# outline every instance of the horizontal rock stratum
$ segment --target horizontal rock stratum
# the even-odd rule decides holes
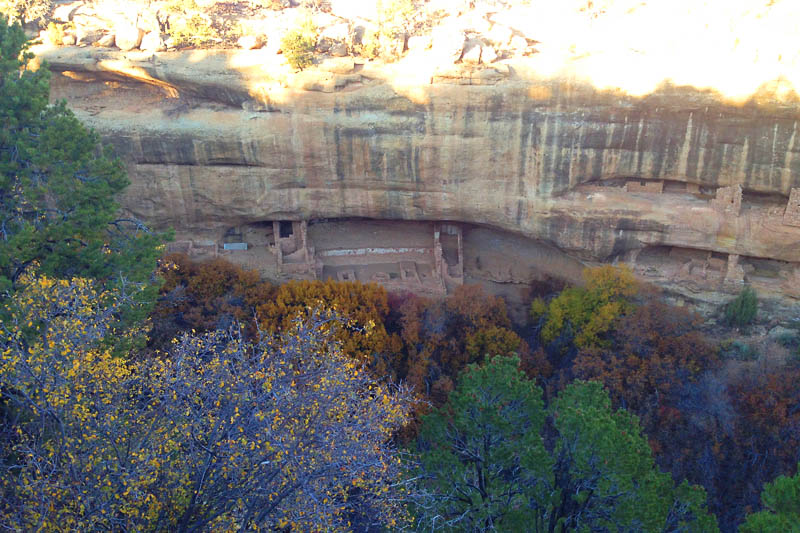
[[[486,226],[550,245],[585,263],[625,261],[634,264],[639,275],[685,295],[718,303],[746,282],[781,306],[795,306],[800,289],[800,191],[800,140],[797,133],[800,103],[776,94],[770,84],[747,101],[731,102],[713,91],[665,85],[642,97],[598,88],[570,72],[548,77],[537,74],[537,56],[485,66],[452,65],[445,68],[412,57],[392,66],[346,58],[328,59],[308,71],[293,73],[263,50],[130,53],[83,48],[37,49],[55,73],[53,98],[65,98],[79,116],[98,131],[127,162],[132,183],[121,199],[126,210],[158,227],[174,227],[180,239],[221,240],[229,229],[261,221],[363,218],[386,220],[445,221]]]

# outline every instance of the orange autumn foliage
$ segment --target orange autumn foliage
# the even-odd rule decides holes
[[[619,319],[609,346],[588,348],[581,351],[575,359],[573,370],[575,376],[581,379],[602,381],[611,394],[612,398],[641,415],[649,399],[655,394],[666,397],[688,382],[696,379],[703,372],[719,365],[715,347],[699,332],[700,318],[685,311],[659,302],[648,302]]]
[[[404,346],[404,358],[398,372],[418,394],[430,397],[437,405],[443,402],[460,372],[469,364],[482,362],[486,356],[518,354],[524,361],[529,355],[528,344],[510,329],[511,325],[503,298],[485,294],[479,286],[460,286],[449,297],[442,301],[410,296],[400,307],[399,329]]]
[[[285,331],[297,316],[307,314],[311,309],[320,308],[333,310],[349,320],[349,327],[341,329],[335,336],[342,344],[343,351],[365,364],[378,376],[396,377],[394,360],[402,347],[398,336],[387,333],[384,323],[389,311],[386,289],[374,283],[364,284],[358,282],[320,281],[289,281],[278,288],[273,297],[260,303],[255,307],[261,329],[270,332]]]
[[[166,282],[161,290],[162,296],[153,315],[155,326],[152,344],[158,347],[182,330],[209,331],[236,321],[245,324],[251,340],[259,335],[285,332],[297,316],[306,315],[313,309],[331,309],[348,321],[335,335],[344,352],[366,365],[376,377],[405,382],[412,386],[417,395],[432,399],[437,405],[445,401],[460,372],[469,364],[483,361],[486,356],[518,354],[522,361],[522,366],[531,376],[550,372],[544,356],[532,357],[525,342],[512,329],[503,298],[485,294],[479,286],[462,286],[444,299],[431,299],[410,295],[392,295],[392,307],[387,291],[381,285],[335,281],[291,281],[277,287],[260,280],[257,272],[247,271],[222,259],[196,263],[184,255],[174,254],[167,257],[161,270]]]
[[[161,261],[160,272],[165,281],[161,289],[159,300],[152,314],[154,328],[151,334],[151,346],[161,347],[180,331],[208,331],[228,325],[235,320],[247,325],[247,332],[251,338],[255,333],[254,314],[256,306],[272,298],[275,291],[273,284],[261,280],[257,271],[248,271],[221,258],[205,262],[194,261],[184,254],[169,254]]]
[[[797,463],[797,451],[800,447],[800,410],[797,405],[800,394],[800,368],[791,364],[781,368],[774,369],[764,374],[751,374],[732,386],[731,390],[737,410],[743,418],[743,425],[749,438],[757,437],[771,449],[774,456],[785,470]]]

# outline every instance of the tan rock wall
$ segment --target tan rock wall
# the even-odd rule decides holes
[[[800,187],[800,142],[795,139],[800,105],[755,100],[746,106],[727,105],[705,91],[668,87],[642,98],[595,90],[573,78],[539,79],[517,65],[493,70],[492,85],[407,82],[367,64],[341,73],[320,71],[279,78],[245,52],[200,55],[192,62],[191,53],[94,58],[80,50],[51,57],[51,69],[73,73],[54,82],[54,97],[66,97],[79,116],[97,129],[128,162],[132,184],[121,199],[128,211],[158,226],[171,226],[183,232],[208,231],[261,220],[354,216],[387,219],[448,220],[490,225],[549,242],[588,261],[607,261],[647,245],[664,244],[800,263],[800,228],[783,224],[783,207],[791,189]],[[738,186],[745,192],[739,214],[718,210],[709,199],[688,193],[630,194],[621,187],[601,187],[601,180],[682,180],[709,189]],[[748,202],[748,194],[773,194],[780,213],[761,202]],[[76,81],[75,71],[96,81]],[[466,80],[483,79],[471,70]]]

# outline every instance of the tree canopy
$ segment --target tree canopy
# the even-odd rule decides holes
[[[749,515],[744,523],[740,528],[740,533],[765,533],[781,531],[787,533],[800,533],[800,465],[798,465],[798,473],[793,477],[780,476],[772,482],[765,485],[761,496],[761,500],[764,510]]]
[[[176,341],[169,357],[130,360],[114,357],[99,341],[107,335],[113,313],[123,303],[118,291],[101,291],[86,279],[58,280],[25,275],[24,286],[7,305],[8,320],[0,324],[0,385],[5,402],[0,419],[4,462],[0,463],[0,527],[12,530],[141,531],[257,530],[341,531],[358,522],[361,526],[388,525],[403,521],[397,491],[400,462],[389,437],[406,420],[409,406],[405,393],[374,380],[333,338],[338,318],[328,313],[310,315],[279,337],[266,337],[254,345],[245,344],[237,328],[201,335],[186,335]]]
[[[13,289],[28,266],[37,262],[39,273],[62,278],[87,277],[133,283],[146,281],[154,270],[158,244],[163,237],[151,233],[140,221],[122,218],[113,196],[129,184],[122,165],[100,142],[97,134],[83,126],[63,102],[49,105],[49,71],[43,67],[33,69],[30,45],[19,23],[9,24],[4,16],[0,14],[0,291]]]
[[[546,410],[540,389],[517,369],[519,359],[497,357],[483,367],[470,366],[444,406],[423,418],[419,440],[420,464],[417,471],[421,490],[413,512],[423,529],[453,531],[512,531],[555,532],[578,531],[718,531],[714,517],[706,511],[704,490],[684,483],[674,486],[671,476],[657,471],[647,441],[642,437],[636,418],[623,410],[612,411],[610,399],[598,382],[576,382],[565,388]]]
[[[587,348],[604,345],[604,335],[611,330],[615,321],[631,309],[630,299],[638,293],[638,283],[628,267],[619,268],[609,265],[585,269],[583,275],[587,286],[566,288],[546,306],[542,300],[535,300],[531,307],[531,313],[536,319],[543,315],[544,323],[541,332],[542,341],[546,344],[552,343],[562,336],[570,337],[578,348]]]

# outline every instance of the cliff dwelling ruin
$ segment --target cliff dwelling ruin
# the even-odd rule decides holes
[[[686,299],[716,308],[747,284],[784,309],[800,309],[800,141],[796,141],[797,107],[765,107],[752,114],[693,88],[664,89],[640,98],[587,85],[575,78],[540,80],[525,57],[499,65],[460,66],[442,75],[393,83],[391,69],[355,58],[328,58],[300,74],[265,67],[256,51],[218,51],[195,63],[179,53],[148,57],[106,51],[111,60],[98,65],[90,49],[43,52],[53,70],[72,74],[54,77],[52,98],[65,98],[78,115],[110,142],[127,164],[131,182],[119,201],[130,214],[159,228],[174,228],[177,240],[168,247],[199,259],[221,256],[273,279],[338,279],[380,283],[391,289],[441,296],[460,284],[481,283],[502,295],[547,277],[579,284],[583,266],[629,262],[640,277]],[[165,83],[173,97],[164,97]]]
[[[293,221],[284,220],[252,223],[228,229],[221,242],[203,241],[199,246],[193,241],[180,241],[169,244],[169,251],[183,252],[196,257],[221,256],[271,277],[284,277],[296,279],[333,279],[344,281],[377,282],[391,290],[406,291],[429,295],[442,295],[464,282],[462,229],[458,224],[426,222],[399,222],[375,220],[335,220]]]
[[[494,292],[501,292],[536,281],[549,278],[580,282],[580,269],[593,261],[579,261],[563,249],[501,229],[453,221],[387,220],[351,217],[329,219],[256,221],[232,226],[216,234],[200,231],[206,238],[181,239],[169,244],[169,251],[182,252],[199,259],[223,257],[272,279],[326,279],[380,283],[391,291],[407,291],[429,296],[442,296],[463,283],[488,283]],[[719,239],[742,228],[757,232],[770,231],[794,241],[800,235],[800,189],[792,189],[788,202],[783,207],[768,198],[756,196],[750,202],[740,186],[708,188],[671,180],[638,180],[622,179],[580,186],[563,200],[574,206],[588,200],[585,210],[625,205],[644,213],[675,209],[679,218],[669,231],[691,241],[694,234],[713,230]],[[780,293],[789,298],[800,298],[800,270],[796,262],[678,245],[630,245],[630,250],[610,254],[605,261],[630,264],[640,278],[688,295],[735,294],[747,283],[766,293]],[[607,237],[595,236],[601,246],[620,246],[624,241],[624,230]],[[647,220],[631,221],[633,231]]]

